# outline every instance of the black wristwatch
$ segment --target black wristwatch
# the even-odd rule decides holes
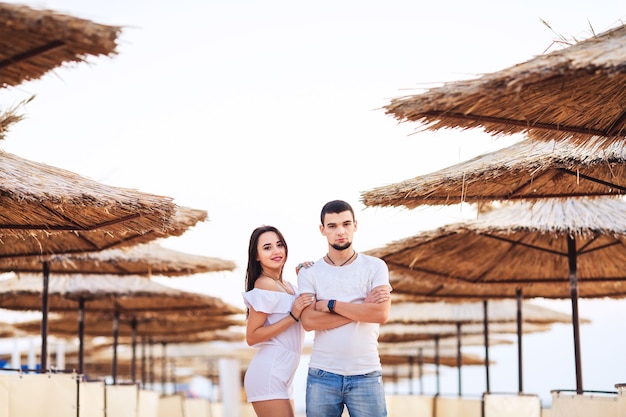
[[[327,306],[329,310],[330,313],[335,313],[334,309],[335,307],[336,300],[332,299],[330,301],[329,299]]]

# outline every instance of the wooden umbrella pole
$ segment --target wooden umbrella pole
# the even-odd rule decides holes
[[[436,376],[436,395],[439,396],[440,394],[440,367],[439,346],[439,335],[435,335],[435,354]]]
[[[488,313],[488,304],[487,300],[483,300],[484,319],[483,323],[484,329],[484,336],[485,358],[486,384],[486,393],[490,393],[489,365],[489,342]]]
[[[113,356],[112,371],[112,375],[113,385],[116,385],[117,381],[117,353],[119,334],[119,325],[120,315],[119,311],[116,311],[114,316],[113,329]]]
[[[419,347],[421,348],[418,348],[418,377],[420,385],[420,395],[424,395],[423,376],[423,362],[424,364],[423,357],[423,348]]]
[[[409,381],[409,394],[412,395],[414,394],[414,381],[413,372],[414,362],[414,358],[411,354],[408,359],[409,365],[408,375]]]
[[[577,265],[576,243],[575,239],[572,235],[568,234],[567,237],[569,270],[570,290],[572,307],[572,319],[574,342],[575,363],[576,375],[576,386],[577,394],[583,394],[582,372],[579,324],[578,299]]]
[[[398,379],[398,367],[397,365],[393,365],[392,370],[392,378],[394,385],[395,396],[399,394]]]
[[[521,393],[523,392],[523,376],[522,353],[522,328],[523,324],[522,311],[522,306],[523,298],[522,291],[520,288],[516,288],[517,310],[517,333],[518,355],[518,392]]]
[[[149,378],[150,388],[154,390],[154,354],[153,350],[154,346],[153,340],[151,337],[149,340]]]
[[[462,381],[461,368],[462,364],[461,345],[461,323],[460,321],[456,323],[457,337],[457,360],[458,382],[458,396],[461,397],[462,395]]]
[[[146,363],[147,365],[146,348],[146,336],[142,336],[141,341],[141,352],[142,356],[141,359],[141,386],[144,390],[145,389],[147,385],[147,368]]]
[[[83,297],[79,300],[78,323],[79,346],[78,361],[78,371],[79,375],[82,375],[84,370],[84,331],[85,321],[84,317],[85,313],[85,301]]]
[[[136,383],[136,356],[137,334],[137,318],[133,317],[131,324],[131,342],[132,346],[131,369],[131,379],[133,383]]]
[[[165,395],[166,393],[166,364],[167,360],[166,351],[166,343],[167,342],[163,341],[161,342],[162,348],[162,361],[161,365],[162,367],[161,374],[162,372],[161,378],[161,382],[162,394]]]
[[[43,282],[42,301],[42,305],[41,342],[41,355],[40,359],[41,365],[41,371],[45,372],[47,368],[47,345],[48,323],[48,313],[49,309],[48,305],[49,299],[48,300],[49,292],[49,280],[50,266],[49,261],[43,261]]]

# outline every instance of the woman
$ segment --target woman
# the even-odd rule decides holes
[[[250,237],[245,285],[244,302],[248,310],[246,333],[246,342],[252,346],[260,349],[252,360],[245,374],[244,386],[248,400],[252,405],[258,417],[294,417],[293,392],[293,379],[300,360],[304,338],[304,330],[299,322],[302,311],[314,302],[314,297],[310,294],[297,295],[297,288],[293,284],[283,281],[282,274],[288,253],[287,244],[279,230],[271,226],[263,226],[255,229]]]

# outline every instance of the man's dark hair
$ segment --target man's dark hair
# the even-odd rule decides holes
[[[326,203],[323,207],[321,211],[320,219],[322,225],[324,225],[324,221],[326,213],[341,213],[346,211],[350,211],[354,220],[355,217],[354,212],[350,204],[342,200],[334,200]]]

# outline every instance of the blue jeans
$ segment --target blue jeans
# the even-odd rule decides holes
[[[345,403],[351,417],[387,417],[387,412],[381,370],[362,375],[344,376],[328,372],[315,368],[309,368],[307,377],[306,400],[306,417],[340,417]]]

